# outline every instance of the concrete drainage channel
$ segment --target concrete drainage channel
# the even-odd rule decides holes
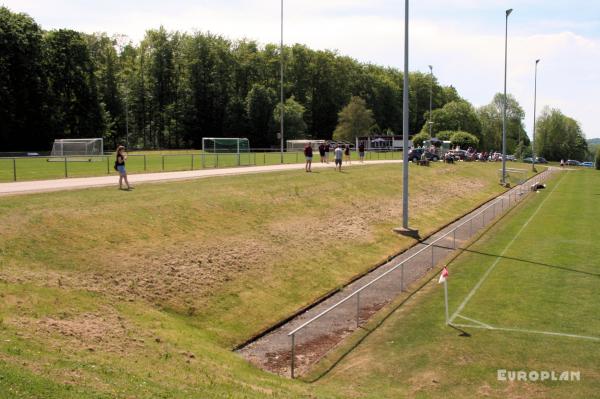
[[[409,286],[416,282],[456,251],[466,247],[471,239],[493,223],[532,192],[531,187],[533,183],[540,183],[548,179],[554,170],[550,168],[519,185],[454,222],[398,256],[348,285],[338,292],[332,295],[247,344],[236,351],[253,364],[266,371],[293,378],[307,373],[311,366],[368,320],[379,310],[407,291]]]

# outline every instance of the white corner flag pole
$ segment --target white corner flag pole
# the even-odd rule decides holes
[[[439,278],[438,283],[442,283],[444,284],[445,306],[445,312],[446,324],[449,325],[449,314],[448,299],[448,295],[447,282],[448,272],[447,267],[444,267],[441,273]]]

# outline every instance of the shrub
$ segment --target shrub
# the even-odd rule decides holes
[[[600,170],[600,147],[599,147],[596,152],[595,166],[597,170]]]
[[[422,146],[424,141],[429,140],[430,138],[429,134],[424,132],[422,132],[417,134],[412,138],[413,146],[418,147]]]
[[[457,132],[451,131],[441,131],[436,134],[436,138],[437,138],[442,141],[450,141],[452,136]]]
[[[454,133],[450,139],[452,146],[458,146],[463,149],[470,147],[477,147],[479,143],[479,139],[475,136],[469,133],[460,131]]]

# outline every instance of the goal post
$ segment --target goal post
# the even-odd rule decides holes
[[[246,138],[224,138],[206,137],[202,139],[202,151],[210,153],[246,153],[250,151],[249,140]]]
[[[86,139],[55,139],[52,149],[51,156],[100,156],[104,155],[103,146],[103,138],[88,138]]]

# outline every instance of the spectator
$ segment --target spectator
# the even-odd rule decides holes
[[[360,162],[362,163],[364,162],[365,152],[365,147],[364,142],[361,142],[359,145],[358,149],[359,151]]]
[[[123,190],[122,183],[124,180],[128,188],[125,190],[130,190],[134,187],[131,187],[128,181],[127,174],[125,167],[125,162],[127,158],[127,155],[125,151],[125,147],[121,145],[117,148],[115,164],[115,168],[119,173],[120,176],[119,181],[119,189]]]
[[[351,164],[350,151],[350,146],[347,144],[345,147],[344,153],[345,157],[345,161],[350,164]]]
[[[330,147],[330,143],[326,141],[325,144],[325,161],[328,165],[329,159]]]
[[[305,146],[304,151],[304,153],[306,161],[305,170],[307,172],[312,172],[311,168],[312,162],[313,152],[311,143],[310,142]]]
[[[342,165],[342,161],[343,151],[340,145],[338,144],[334,152],[335,152],[335,164],[336,170],[340,171],[341,172]]]
[[[325,162],[325,144],[323,143],[322,142],[319,146],[319,148],[320,162],[323,163]]]

